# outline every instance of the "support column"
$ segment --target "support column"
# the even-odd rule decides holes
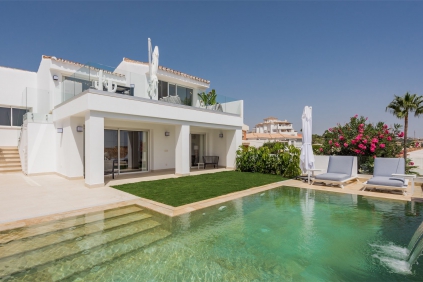
[[[236,166],[236,152],[238,149],[242,144],[242,129],[239,129],[235,130],[227,130],[225,136],[226,134],[226,167],[229,168],[234,169]]]
[[[190,146],[189,142],[190,138],[190,125],[176,125],[175,128],[175,174],[180,175],[190,175]]]
[[[85,185],[91,188],[104,186],[104,118],[97,116],[92,112],[87,112],[85,116]]]

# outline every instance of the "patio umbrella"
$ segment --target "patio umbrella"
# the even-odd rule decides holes
[[[314,168],[314,163],[315,161],[311,144],[312,140],[312,107],[305,106],[302,116],[302,143],[300,159],[300,166],[303,173],[309,174],[309,170]]]
[[[154,47],[154,51],[152,52],[151,38],[148,39],[149,60],[149,70],[150,78],[148,92],[150,96],[150,97],[154,97],[157,95],[158,89],[158,79],[157,74],[159,63],[159,50],[157,46]]]

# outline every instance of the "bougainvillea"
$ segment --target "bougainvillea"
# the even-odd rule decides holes
[[[403,137],[403,133],[399,129],[401,126],[397,124],[392,128],[382,122],[376,124],[368,123],[366,118],[356,115],[350,118],[350,122],[344,125],[339,124],[335,127],[330,128],[323,133],[324,141],[318,152],[323,155],[345,155],[374,157],[396,157],[401,151],[401,145],[397,141],[397,137]]]

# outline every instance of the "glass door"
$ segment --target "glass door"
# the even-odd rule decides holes
[[[104,173],[107,174],[112,174],[113,172],[117,173],[118,165],[118,130],[104,130]]]
[[[191,134],[191,166],[193,167],[198,165],[198,163],[203,163],[203,157],[205,154],[205,134]]]
[[[124,173],[125,172],[144,171],[148,171],[148,132],[140,131],[134,131],[120,130],[120,142],[119,151],[120,155],[119,164],[120,172]]]

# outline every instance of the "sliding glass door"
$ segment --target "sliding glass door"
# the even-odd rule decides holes
[[[147,137],[148,133],[143,131],[132,131],[120,130],[120,172],[143,171],[147,171],[148,169],[147,155],[148,147],[148,139]]]
[[[113,130],[108,130],[104,130],[104,149],[105,171],[106,173],[106,166],[111,169],[112,165],[114,168],[114,172],[119,173],[143,171],[148,171],[148,132],[144,131]]]
[[[203,157],[205,154],[205,134],[191,134],[191,166],[193,167],[198,165],[198,163],[203,163]]]

